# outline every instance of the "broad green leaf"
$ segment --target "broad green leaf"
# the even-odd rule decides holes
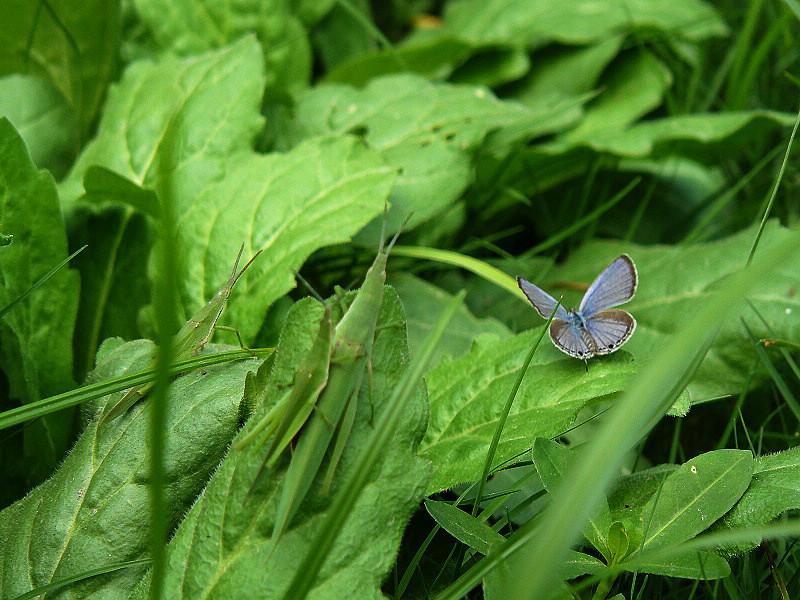
[[[736,504],[715,526],[715,530],[733,529],[767,524],[786,511],[800,508],[800,446],[785,451],[756,458],[752,481],[743,495]],[[726,553],[740,554],[755,548],[761,541],[760,537],[749,543],[743,543],[724,549]]]
[[[539,46],[551,41],[574,45],[586,44],[602,40],[623,31],[645,28],[667,33],[691,40],[701,40],[709,37],[725,35],[729,28],[710,5],[700,0],[677,0],[667,3],[656,0],[637,0],[621,4],[599,0],[546,0],[531,4],[523,0],[491,0],[483,3],[455,2],[447,4],[443,25],[444,31],[457,33],[475,41],[500,43],[513,41],[531,46]]]
[[[323,6],[327,3],[329,9],[322,20],[313,28],[312,37],[315,53],[324,67],[324,72],[327,73],[338,64],[351,58],[374,53],[378,44],[375,30],[377,26],[372,23],[372,8],[367,0],[346,0],[346,6],[337,0],[326,0],[317,4]],[[377,35],[382,35],[378,28]],[[397,66],[397,58],[393,62]]]
[[[50,81],[61,93],[77,117],[82,137],[87,134],[94,122],[109,83],[114,75],[119,48],[121,3],[117,1],[95,0],[63,0],[56,3],[37,0],[8,0],[0,3],[0,75],[15,73],[34,73]]]
[[[531,456],[543,485],[551,494],[558,488],[567,472],[573,457],[573,451],[555,442],[539,437],[534,443],[531,453]],[[609,548],[609,530],[613,524],[607,500],[602,500],[590,516],[586,525],[583,530],[585,536],[590,543],[605,557],[607,562],[611,562],[612,554]]]
[[[14,126],[25,141],[34,163],[41,168],[47,168],[57,177],[63,175],[78,148],[78,125],[74,114],[62,96],[52,84],[39,76],[15,74],[0,78],[0,114],[6,117]]]
[[[650,560],[645,555],[641,561],[637,560],[630,570],[642,573],[647,573],[687,579],[708,580],[726,578],[731,572],[728,562],[720,556],[709,551],[702,552],[680,552],[670,555],[659,560]]]
[[[795,118],[794,114],[765,110],[713,113],[686,114],[643,121],[628,128],[605,129],[581,136],[544,144],[530,151],[533,155],[542,154],[561,156],[566,152],[584,148],[593,152],[624,158],[662,157],[668,155],[683,155],[702,163],[716,163],[724,156],[730,156],[732,152],[746,149],[751,140],[764,135],[773,130],[792,126]]]
[[[80,199],[89,202],[100,203],[110,201],[122,202],[155,219],[159,219],[161,215],[161,209],[157,196],[153,190],[144,188],[115,172],[101,166],[93,165],[86,170],[83,181],[85,192]]]
[[[364,131],[364,139],[371,147],[381,151],[387,162],[403,170],[391,195],[387,231],[395,231],[410,216],[406,229],[410,229],[448,208],[459,198],[469,183],[471,156],[489,131],[506,126],[512,128],[519,123],[538,119],[541,136],[549,128],[549,114],[534,114],[523,106],[514,102],[498,100],[490,91],[482,87],[435,84],[414,75],[407,74],[381,77],[372,81],[362,90],[336,84],[320,85],[303,95],[299,101],[295,126],[298,134],[304,136],[330,133],[341,134],[354,131]],[[372,228],[375,235],[380,229],[380,223],[374,222]]]
[[[6,306],[27,290],[42,276],[68,256],[66,237],[54,181],[49,172],[36,169],[20,136],[7,119],[0,117],[0,197],[2,201],[2,233],[14,234],[14,242],[0,251],[0,272],[3,282],[0,292],[0,306]],[[76,315],[80,283],[77,273],[67,267],[58,272],[22,303],[4,316],[0,322],[0,362],[10,384],[10,398],[23,403],[33,402],[72,388],[72,334]],[[31,461],[27,470],[30,482],[36,483],[49,474],[67,449],[72,433],[72,423],[62,415],[44,419],[31,426],[24,434],[22,454]]]
[[[267,445],[258,450],[230,451],[170,542],[165,598],[194,598],[204,595],[216,597],[281,598],[293,576],[300,557],[313,550],[309,545],[332,499],[372,429],[370,418],[371,406],[376,421],[408,364],[402,309],[396,293],[386,287],[372,355],[372,381],[362,383],[355,422],[335,476],[330,497],[320,494],[323,476],[319,477],[272,554],[268,556],[274,516],[289,455],[281,459],[260,485],[247,494],[260,468]],[[351,597],[355,589],[361,597],[380,598],[380,586],[392,566],[403,529],[422,496],[430,467],[415,453],[428,419],[424,391],[420,385],[408,405],[405,420],[388,446],[384,458],[358,502],[321,571],[316,574],[317,584],[310,597]],[[322,309],[317,302],[301,301],[290,311],[267,383],[287,390],[318,326]],[[243,436],[271,406],[260,406],[242,431]]]
[[[254,32],[263,46],[268,76],[267,85],[281,90],[298,92],[306,86],[310,76],[311,66],[311,51],[302,23],[292,12],[291,0],[251,0],[233,3],[222,3],[211,0],[135,0],[134,5],[142,21],[151,32],[159,48],[187,56],[219,48],[236,40],[243,35]]]
[[[75,199],[81,194],[81,182],[90,165],[99,165],[145,189],[157,189],[158,180],[169,180],[176,206],[181,274],[177,281],[186,317],[204,305],[227,278],[241,243],[246,243],[245,256],[263,248],[264,252],[235,288],[223,322],[237,327],[247,341],[253,339],[269,306],[294,286],[293,273],[315,249],[346,241],[382,210],[397,175],[378,154],[349,136],[310,139],[286,154],[258,155],[249,147],[262,122],[258,112],[264,80],[260,49],[252,36],[216,52],[189,59],[167,58],[156,64],[140,62],[130,66],[118,87],[114,88],[97,139],[88,146],[63,189]],[[111,286],[114,279],[124,277],[110,252],[101,289]],[[174,172],[158,174],[162,151],[175,164]],[[122,220],[116,238],[122,239],[127,222]],[[179,147],[178,156],[169,155],[171,147]],[[104,315],[102,310],[94,312],[98,319]]]
[[[111,87],[96,137],[85,148],[68,177],[61,185],[62,198],[68,212],[83,191],[83,178],[89,165],[100,165],[143,187],[156,189],[159,179],[173,178],[173,192],[177,205],[175,209],[178,215],[195,200],[200,191],[225,175],[228,161],[235,154],[241,162],[242,154],[250,151],[252,141],[263,125],[259,110],[265,77],[261,48],[253,37],[247,38],[217,51],[185,59],[168,56],[156,63],[144,60],[128,65],[119,83]],[[160,153],[169,152],[165,139],[176,126],[185,138],[176,156],[170,156],[176,173],[159,173]]]
[[[646,50],[622,56],[612,63],[606,71],[602,82],[603,88],[598,97],[586,105],[584,118],[578,125],[560,136],[560,141],[571,142],[589,137],[594,133],[600,135],[629,125],[660,105],[664,94],[672,83],[672,75],[664,64]]]
[[[442,80],[447,78],[457,66],[463,63],[474,51],[476,45],[456,35],[427,32],[417,32],[404,40],[394,48],[394,51],[384,50],[354,57],[335,66],[326,73],[324,81],[345,83],[359,87],[363,86],[375,78],[393,73],[408,71],[418,74],[430,80]]]
[[[531,65],[531,59],[526,49],[521,48],[517,45],[502,46],[490,45],[473,54],[464,64],[455,69],[450,78],[455,83],[478,85],[485,85],[489,87],[497,87],[520,78],[527,73]]]
[[[410,350],[413,354],[420,346],[440,315],[452,298],[447,292],[409,273],[400,273],[396,276],[390,276],[390,282],[400,295],[406,315]],[[467,352],[475,338],[483,334],[493,334],[503,338],[509,336],[510,332],[503,324],[492,318],[479,319],[472,315],[466,307],[462,306],[451,321],[445,337],[438,346],[431,361],[431,368],[435,367],[445,355],[456,358]]]
[[[739,500],[749,484],[753,473],[753,458],[750,451],[724,449],[706,453],[688,461],[666,478],[658,493],[651,498],[643,512],[645,524],[645,538],[641,552],[678,544],[687,540],[707,529]]]
[[[148,437],[150,402],[139,402],[125,417],[99,428],[96,417],[107,402],[114,403],[122,392],[87,405],[88,425],[54,476],[0,514],[0,534],[6,542],[0,549],[0,597],[11,598],[34,588],[106,564],[147,557],[149,545]],[[238,428],[238,405],[242,395],[245,374],[258,366],[256,360],[246,360],[197,371],[176,379],[170,390],[166,434],[166,492],[169,527],[175,526],[207,482]],[[92,382],[111,378],[147,365],[155,347],[144,339],[124,344],[111,339],[98,353],[99,367],[89,376]],[[72,595],[124,599],[143,572],[143,566],[85,580],[71,587]]]
[[[484,459],[502,411],[502,403],[497,399],[506,397],[531,346],[538,337],[539,331],[531,330],[507,339],[477,337],[471,350],[459,359],[441,364],[426,375],[431,407],[431,423],[420,448],[421,455],[433,462],[434,471],[427,494],[480,478]],[[556,436],[571,427],[579,410],[593,401],[606,398],[621,391],[628,383],[636,368],[627,353],[619,352],[591,364],[587,374],[583,362],[567,356],[548,343],[542,343],[529,368],[515,399],[498,445],[495,465],[530,449],[535,438]]]
[[[588,46],[572,46],[549,48],[545,60],[534,60],[530,71],[519,81],[510,86],[511,97],[531,107],[551,105],[584,95],[596,88],[604,70],[619,52],[624,41],[623,35],[615,35]]]
[[[459,541],[482,554],[488,554],[492,546],[503,542],[505,538],[484,522],[472,516],[467,512],[448,502],[426,500],[425,508],[441,527]]]
[[[293,271],[299,268],[310,254],[319,248],[345,242],[382,211],[396,179],[396,170],[385,165],[379,153],[368,148],[355,138],[347,136],[311,138],[285,154],[254,156],[226,176],[225,180],[207,187],[179,218],[178,226],[190,246],[186,249],[187,279],[184,285],[185,305],[196,308],[204,304],[227,278],[242,241],[253,251],[264,250],[235,288],[224,317],[224,324],[235,324],[247,341],[256,334],[270,305],[295,286]]]

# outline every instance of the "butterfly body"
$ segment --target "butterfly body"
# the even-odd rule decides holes
[[[636,329],[636,320],[625,310],[613,308],[630,300],[635,293],[638,283],[638,275],[632,259],[624,253],[612,262],[595,280],[587,291],[578,309],[564,310],[554,298],[527,280],[517,276],[518,285],[531,303],[543,318],[549,318],[552,311],[557,310],[549,328],[550,337],[556,347],[573,357],[585,360],[594,356],[614,352],[628,340]]]

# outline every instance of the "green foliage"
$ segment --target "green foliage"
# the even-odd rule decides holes
[[[273,93],[299,92],[308,84],[311,68],[311,52],[302,21],[293,12],[293,3],[288,0],[278,0],[242,2],[233,5],[201,0],[188,0],[177,2],[158,0],[137,0],[132,4],[153,42],[150,51],[155,53],[172,52],[186,57],[222,47],[251,32],[256,34],[262,47],[267,76],[266,87]],[[181,18],[165,18],[165,14],[174,15]]]
[[[57,3],[13,0],[0,5],[0,74],[25,73],[41,79],[36,85],[46,85],[42,80],[46,81],[56,88],[71,112],[57,127],[54,140],[58,143],[60,136],[69,135],[70,120],[80,125],[80,140],[85,141],[96,118],[103,98],[116,69],[121,25],[121,7],[119,2],[70,0]]]
[[[716,526],[721,530],[756,526],[766,524],[787,511],[800,508],[800,498],[797,487],[800,451],[795,447],[783,452],[757,457],[754,466],[753,476],[746,491],[734,506]],[[760,539],[755,535],[753,540],[725,548],[726,553],[741,553],[752,549],[760,543]]]
[[[10,74],[0,79],[0,114],[4,115],[18,131],[25,141],[34,163],[41,168],[47,168],[58,177],[64,173],[78,144],[78,132],[74,114],[53,85],[44,79],[33,75]]]
[[[788,598],[800,596],[798,465],[798,219],[796,152],[799,14],[797,2],[524,0],[389,2],[358,0],[143,0],[99,2],[10,1],[0,5],[0,534],[0,597],[219,597],[488,598]],[[626,308],[638,324],[624,350],[584,362],[560,353],[514,281],[522,275],[573,308],[602,269],[623,252],[635,260],[640,286]],[[159,391],[99,428],[100,413],[152,386],[156,355],[185,359],[158,367]],[[244,259],[260,254],[225,301],[215,298],[242,246]],[[149,339],[180,321],[188,348],[157,348]],[[233,326],[253,353],[204,342],[234,343]],[[303,300],[300,278],[327,302]],[[402,234],[387,263],[387,238]]]
[[[148,483],[150,467],[147,452],[149,403],[140,403],[121,419],[99,427],[99,414],[121,397],[119,393],[87,405],[85,412],[88,423],[69,455],[50,479],[0,513],[0,531],[7,543],[2,548],[0,595],[10,598],[52,581],[83,573],[89,567],[148,557],[149,536]],[[242,394],[245,374],[258,366],[253,360],[209,368],[205,373],[197,371],[178,379],[171,389],[166,432],[166,457],[168,519],[171,528],[177,524],[216,468],[238,426],[237,410]],[[100,349],[97,368],[90,375],[90,381],[103,381],[152,361],[153,344],[144,340],[124,343],[120,340],[109,340]],[[100,597],[124,597],[145,571],[142,566],[80,581],[71,592]]]
[[[513,384],[527,352],[538,336],[535,330],[506,339],[478,338],[469,352],[457,360],[443,363],[429,373],[427,379],[431,408],[431,422],[420,449],[422,455],[433,462],[435,469],[427,492],[431,493],[479,478],[482,468],[481,457],[485,456],[502,409],[502,402]],[[588,404],[621,391],[629,382],[637,367],[626,353],[620,352],[597,364],[593,364],[587,374],[582,363],[566,356],[549,343],[543,343],[528,370],[513,405],[496,454],[496,463],[501,463],[526,451],[536,437],[555,437],[566,431],[573,423],[579,411]]]
[[[0,271],[4,283],[0,291],[0,305],[5,306],[27,291],[38,279],[67,256],[67,242],[54,181],[50,174],[35,167],[20,136],[7,119],[0,119],[0,195],[3,199],[1,220],[4,232],[14,234],[15,240],[0,253]],[[79,292],[78,274],[65,268],[55,275],[24,302],[2,317],[0,336],[2,367],[8,379],[10,397],[21,403],[30,403],[73,387],[71,341]],[[28,473],[29,481],[38,482],[46,477],[60,460],[71,441],[72,427],[68,419],[49,416],[25,431],[24,452],[31,462]]]
[[[281,598],[298,566],[297,558],[311,550],[311,538],[322,522],[332,497],[321,494],[321,476],[297,511],[292,525],[270,555],[272,576],[266,582],[263,577],[263,560],[269,551],[281,481],[289,462],[287,455],[248,493],[263,463],[267,447],[229,452],[178,530],[168,549],[171,566],[166,583],[166,598],[242,594],[257,598]],[[385,449],[381,463],[372,472],[367,490],[358,500],[331,556],[318,575],[314,594],[332,597],[358,590],[361,597],[377,597],[378,587],[393,561],[403,528],[421,498],[429,467],[414,452],[426,425],[427,410],[422,386],[418,386],[406,407],[403,427],[398,429]],[[373,384],[360,387],[357,416],[333,483],[332,494],[342,484],[360,446],[371,431],[370,402],[377,420],[408,363],[403,330],[394,325],[404,319],[397,295],[388,290],[381,309],[372,355]],[[307,300],[295,305],[289,314],[270,373],[264,384],[272,389],[291,387],[296,372],[311,344],[323,312],[318,303]],[[244,435],[270,407],[268,401],[259,408],[240,435]]]
[[[401,297],[407,317],[407,325],[410,348],[413,354],[420,348],[426,335],[431,329],[438,316],[451,300],[451,296],[441,289],[423,280],[408,273],[401,273],[391,279],[391,283]],[[461,307],[458,311],[448,327],[446,338],[436,347],[432,366],[436,366],[443,356],[458,357],[468,351],[474,339],[483,334],[493,334],[499,337],[506,337],[511,333],[500,321],[493,318],[478,319],[465,307]]]

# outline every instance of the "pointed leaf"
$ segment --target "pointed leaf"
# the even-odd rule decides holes
[[[677,470],[666,478],[659,493],[653,496],[644,510],[646,536],[641,552],[684,542],[707,529],[739,500],[749,484],[753,473],[753,458],[750,451],[725,449],[706,453],[686,462]]]
[[[482,554],[487,555],[492,547],[504,542],[505,538],[484,522],[448,502],[428,500],[424,503],[426,509],[439,525],[459,541]]]

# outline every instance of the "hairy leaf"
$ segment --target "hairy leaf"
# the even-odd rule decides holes
[[[715,529],[720,530],[750,527],[767,524],[786,511],[800,508],[800,446],[785,451],[759,457],[755,461],[753,477],[748,488],[733,508],[720,520]],[[755,548],[762,539],[756,538],[750,543],[742,543],[724,548],[725,553],[740,554]]]
[[[231,450],[171,541],[165,598],[193,598],[203,595],[219,596],[244,595],[250,598],[281,598],[294,574],[299,558],[311,550],[309,543],[325,515],[325,511],[371,429],[371,409],[377,419],[408,363],[402,308],[394,291],[386,289],[372,355],[372,383],[365,377],[359,395],[356,418],[328,497],[321,494],[323,475],[319,476],[273,553],[269,554],[275,513],[288,456],[280,460],[259,485],[248,492],[262,464],[268,444],[256,452],[249,447],[241,452]],[[317,581],[310,597],[380,598],[380,585],[392,565],[403,528],[421,498],[430,468],[415,452],[427,420],[427,406],[421,385],[408,405],[406,417],[385,452],[385,458],[375,472],[342,531],[328,560],[315,576]],[[319,325],[322,309],[317,302],[303,301],[290,311],[269,376],[263,383],[276,391],[248,422],[242,435],[270,408],[268,400],[289,387]]]
[[[0,597],[10,598],[40,586],[108,564],[146,557],[149,553],[149,415],[151,403],[141,402],[118,420],[99,428],[97,418],[106,404],[117,402],[122,392],[90,404],[85,411],[90,420],[81,436],[54,476],[0,514],[0,534],[6,542],[0,550]],[[166,433],[166,496],[169,527],[174,527],[192,503],[221,459],[238,427],[238,405],[242,396],[245,374],[257,366],[258,361],[246,360],[210,368],[205,372],[195,371],[177,379],[170,390]],[[150,342],[143,340],[123,344],[118,340],[110,340],[99,350],[99,364],[89,380],[102,381],[148,365],[155,348]],[[78,582],[63,593],[63,597],[85,597],[94,593],[105,598],[126,598],[134,583],[142,576],[143,567],[118,571]]]
[[[505,400],[513,385],[527,353],[541,332],[533,330],[506,339],[478,337],[470,351],[459,359],[441,364],[426,376],[431,406],[431,423],[420,448],[421,455],[434,463],[434,473],[427,493],[439,491],[457,484],[478,479]],[[498,445],[494,466],[529,450],[536,437],[552,437],[564,432],[571,426],[580,409],[592,402],[620,392],[630,380],[636,368],[627,353],[619,352],[591,364],[587,373],[583,363],[562,353],[544,339],[519,389]]]

